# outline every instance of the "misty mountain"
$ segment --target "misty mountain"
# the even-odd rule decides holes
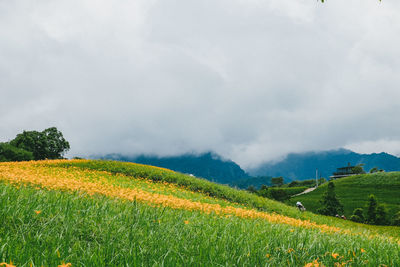
[[[247,173],[237,164],[233,161],[224,159],[216,153],[210,152],[199,154],[200,155],[191,154],[187,154],[176,156],[161,157],[145,155],[135,156],[127,156],[119,154],[110,154],[101,158],[144,164],[166,168],[183,173],[190,174],[207,179],[211,181],[224,184],[228,184],[241,179],[249,177]]]
[[[267,162],[254,169],[248,170],[249,174],[255,176],[271,176],[275,177],[279,176],[283,176],[286,182],[293,180],[302,180],[315,178],[316,174],[316,169],[318,169],[319,177],[329,178],[332,174],[339,167],[347,166],[348,162],[352,165],[365,164],[363,168],[367,173],[372,167],[377,167],[386,171],[400,171],[400,158],[386,153],[360,154],[354,152],[346,149],[337,149],[339,150],[334,150],[318,152],[294,153],[288,154],[286,158],[279,162]]]

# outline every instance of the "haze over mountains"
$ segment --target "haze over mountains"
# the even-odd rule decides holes
[[[361,154],[345,149],[339,149],[337,150],[333,150],[317,152],[295,153],[291,153],[282,161],[274,163],[265,163],[254,169],[247,171],[254,176],[260,175],[283,176],[286,181],[295,180],[301,180],[315,178],[316,174],[316,169],[318,169],[318,176],[328,178],[339,167],[345,166],[349,163],[353,166],[359,164],[364,164],[363,168],[367,172],[374,167],[388,171],[400,171],[400,158],[383,152],[381,153]]]
[[[237,163],[230,160],[224,159],[218,154],[211,152],[207,152],[202,154],[186,154],[178,156],[161,157],[148,155],[130,156],[126,156],[119,154],[113,154],[107,155],[101,158],[132,162],[149,165],[167,168],[181,173],[192,174],[195,176],[205,178],[211,181],[225,184],[229,184],[237,180],[250,177]]]
[[[201,154],[187,154],[176,156],[163,157],[144,155],[132,156],[128,156],[120,154],[111,154],[100,157],[106,159],[118,160],[138,163],[162,167],[208,179],[215,182],[226,184],[235,184],[240,181],[259,176],[264,176],[275,177],[280,176],[284,177],[286,182],[294,180],[302,180],[315,178],[317,168],[319,176],[327,178],[339,167],[346,166],[349,162],[351,165],[364,164],[364,170],[368,171],[374,167],[388,171],[400,171],[400,158],[386,153],[361,154],[345,149],[316,152],[296,153],[289,154],[286,158],[278,162],[267,162],[262,164],[256,168],[244,170],[237,164],[229,159],[225,159],[213,152],[208,152]],[[253,181],[258,183],[259,178]]]

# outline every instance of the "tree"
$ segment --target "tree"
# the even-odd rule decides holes
[[[343,212],[343,206],[340,202],[336,195],[335,190],[335,186],[334,184],[331,180],[328,184],[327,190],[320,201],[322,207],[316,211],[324,215],[335,216],[335,215]]]
[[[400,211],[396,213],[393,218],[392,225],[399,226],[400,226]]]
[[[366,219],[367,223],[371,224],[375,224],[377,219],[377,205],[378,207],[377,201],[374,195],[372,193],[369,197],[368,201],[367,210],[367,217]]]
[[[0,143],[0,162],[9,161],[25,161],[34,160],[32,152],[27,151],[23,149],[19,148],[13,146],[8,143]]]
[[[370,169],[369,173],[374,173],[379,171],[380,170],[376,167],[372,167],[374,168]]]
[[[252,185],[251,185],[247,188],[247,192],[248,191],[252,193],[257,193],[257,189]]]
[[[288,199],[289,197],[286,192],[285,190],[277,188],[270,188],[268,191],[268,197],[275,200],[279,201],[283,201]]]
[[[353,214],[350,218],[350,220],[361,223],[365,221],[365,219],[363,213],[363,209],[361,208],[356,208],[355,210],[354,208]]]
[[[280,187],[281,186],[284,184],[284,178],[282,177],[274,177],[276,178],[271,178],[271,182],[272,186]]]
[[[17,135],[16,138],[11,141],[10,144],[11,145],[24,150],[32,152],[33,156],[35,160],[50,159],[58,159],[62,157],[70,148],[69,144],[64,138],[61,132],[55,127],[51,127],[41,132],[35,131],[23,131],[23,133]]]
[[[389,222],[387,218],[387,210],[385,206],[383,205],[379,205],[377,206],[376,215],[376,224],[381,225],[385,225],[389,224]]]
[[[365,174],[365,172],[363,168],[363,165],[365,164],[360,164],[356,165],[356,166],[352,168],[352,172],[355,174]]]

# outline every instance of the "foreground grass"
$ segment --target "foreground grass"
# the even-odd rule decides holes
[[[4,183],[0,183],[0,216],[3,220],[0,226],[0,262],[12,262],[18,266],[56,266],[62,263],[70,263],[74,266],[284,266],[302,266],[315,260],[328,266],[332,266],[336,263],[345,263],[349,266],[378,266],[382,264],[395,267],[400,261],[399,245],[389,242],[383,243],[377,239],[371,239],[360,236],[324,234],[316,230],[292,227],[284,224],[274,224],[261,219],[246,219],[233,216],[227,217],[199,212],[173,209],[166,207],[152,207],[143,203],[113,199],[98,195],[89,196],[78,192],[72,193],[22,186],[18,188]]]
[[[316,261],[327,266],[378,266],[382,264],[395,267],[400,261],[399,227],[372,227],[309,213],[301,213],[294,208],[241,191],[182,175],[168,170],[136,164],[98,161],[41,161],[43,162],[0,163],[0,218],[4,218],[0,227],[0,262],[13,262],[20,266],[56,266],[64,262],[79,266],[256,266],[302,266]],[[264,210],[280,211],[279,215]],[[204,194],[205,189],[212,193]],[[254,204],[260,205],[254,210]]]

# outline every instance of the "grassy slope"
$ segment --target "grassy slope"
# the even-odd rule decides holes
[[[196,192],[200,192],[213,197],[227,200],[231,202],[239,203],[262,211],[273,212],[294,218],[298,218],[304,220],[309,220],[316,223],[337,226],[344,229],[348,229],[354,232],[371,232],[371,234],[379,234],[388,235],[400,238],[400,232],[397,227],[380,227],[368,225],[358,224],[331,217],[317,215],[310,212],[299,212],[295,205],[286,205],[282,203],[261,197],[255,195],[242,190],[237,190],[230,187],[210,182],[208,180],[191,177],[165,169],[155,167],[151,169],[149,166],[131,163],[111,161],[92,160],[90,161],[64,161],[55,165],[65,167],[79,167],[79,168],[105,171],[117,174],[123,174],[131,177],[148,179],[153,181],[173,183]]]
[[[398,211],[400,211],[400,172],[392,172],[388,173],[379,173],[354,176],[344,178],[335,180],[335,191],[341,202],[344,206],[344,212],[347,217],[350,216],[355,208],[364,207],[367,205],[368,196],[373,193],[377,198],[379,203],[386,205],[390,215],[394,214]],[[326,190],[328,184],[325,184],[310,193],[298,196],[291,199],[289,203],[293,204],[297,201],[301,201],[306,206],[308,210],[315,212],[319,207],[319,201]]]
[[[68,172],[73,174],[78,172],[77,165],[81,169],[111,169],[115,174],[125,172],[128,176],[115,175],[111,176],[103,172],[87,172],[85,180],[123,187],[170,193],[183,198],[207,201],[213,203],[221,203],[232,197],[243,204],[234,204],[241,206],[248,201],[250,206],[257,205],[259,209],[279,211],[284,214],[308,218],[320,223],[324,223],[362,232],[366,235],[330,234],[323,233],[318,230],[273,223],[260,219],[245,219],[233,216],[228,217],[165,207],[151,207],[143,203],[108,198],[100,195],[89,196],[84,193],[42,189],[30,186],[15,187],[3,182],[0,183],[0,218],[4,219],[0,227],[0,262],[13,260],[19,267],[32,262],[37,265],[54,266],[63,262],[71,262],[75,266],[100,266],[109,265],[130,266],[155,265],[178,266],[182,265],[201,266],[250,266],[269,265],[301,266],[316,259],[330,267],[336,262],[349,262],[356,266],[363,265],[377,266],[381,263],[394,265],[400,262],[399,244],[385,241],[379,238],[369,238],[375,233],[381,233],[387,236],[399,236],[399,228],[371,227],[308,213],[300,213],[295,209],[273,201],[263,199],[241,191],[195,179],[163,169],[125,163],[94,161],[66,161],[57,165],[69,166]],[[173,189],[165,183],[149,184],[147,179],[168,181],[178,184],[186,183],[185,188],[197,187],[196,191],[208,191],[208,195],[221,195],[216,199],[210,199],[202,194]],[[50,175],[57,175],[61,181],[68,178],[55,167],[46,169]],[[133,174],[146,179],[141,180],[134,179]],[[332,253],[339,253],[336,258],[332,257]],[[35,211],[41,211],[38,215]]]

